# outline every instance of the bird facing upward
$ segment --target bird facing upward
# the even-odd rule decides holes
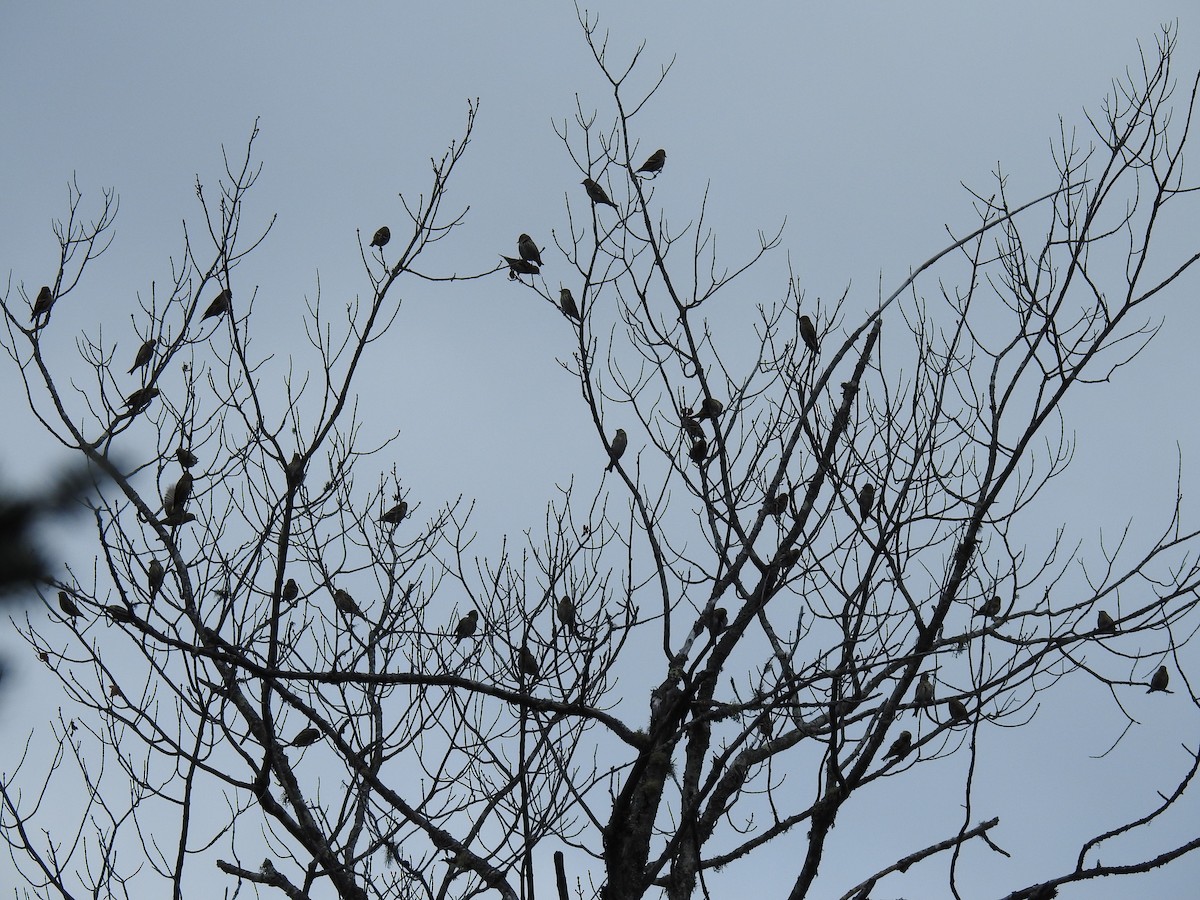
[[[165,570],[162,564],[155,558],[150,561],[148,568],[148,593],[151,600],[155,598],[157,594],[160,590],[165,580]]]
[[[918,707],[923,707],[933,702],[934,696],[934,687],[930,679],[929,673],[922,673],[920,680],[914,691],[914,701]]]

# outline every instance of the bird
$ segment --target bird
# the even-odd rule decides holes
[[[1099,610],[1097,617],[1097,630],[1102,633],[1111,634],[1116,634],[1118,631],[1117,625],[1110,615],[1105,610]]]
[[[865,522],[870,514],[874,504],[875,492],[875,488],[872,483],[868,482],[863,484],[858,493],[857,498],[861,521]]]
[[[309,726],[303,729],[292,739],[291,744],[296,747],[305,747],[315,743],[320,739],[321,733],[316,727]]]
[[[540,267],[533,263],[522,259],[516,259],[500,254],[508,265],[510,270],[510,280],[515,279],[520,275],[536,275],[540,273]]]
[[[536,659],[531,652],[526,644],[522,644],[518,653],[518,669],[521,674],[526,675],[533,679],[540,677],[540,668]]]
[[[116,604],[112,604],[105,607],[106,612],[112,621],[127,624],[134,622],[135,618],[132,612],[124,606]]]
[[[574,603],[569,596],[563,596],[558,602],[556,610],[557,618],[569,635],[576,637],[577,633],[576,612]]]
[[[198,462],[197,457],[189,450],[181,445],[176,452],[176,456],[177,460],[181,466],[186,469],[195,466]]]
[[[609,451],[610,463],[605,471],[611,471],[613,470],[627,448],[628,440],[626,433],[623,429],[617,428],[610,445]]]
[[[196,520],[196,516],[193,514],[184,510],[176,508],[166,513],[161,521],[165,524],[173,527],[183,525]]]
[[[232,294],[230,289],[224,288],[212,302],[201,317],[201,321],[203,321],[230,311],[231,307]]]
[[[292,603],[297,597],[299,592],[298,585],[293,578],[289,578],[283,587],[281,597],[282,601],[286,603]]]
[[[666,155],[665,149],[660,148],[650,155],[642,166],[637,170],[637,173],[644,173],[657,174],[663,169],[665,163]]]
[[[52,306],[56,299],[49,286],[42,286],[38,294],[32,312],[32,320],[36,323],[37,319],[43,315],[48,316]]]
[[[304,460],[298,452],[294,452],[293,456],[285,466],[285,474],[288,484],[297,486],[303,483],[305,474]]]
[[[1156,692],[1168,692],[1169,672],[1166,666],[1162,665],[1157,669],[1152,678],[1147,693]]]
[[[525,261],[537,264],[539,266],[543,265],[539,249],[535,241],[527,234],[521,233],[518,238],[518,250],[520,258]]]
[[[126,407],[133,415],[146,409],[149,405],[160,393],[158,389],[153,387],[142,387],[130,393],[126,398]]]
[[[914,691],[914,701],[918,708],[927,706],[934,701],[934,687],[930,679],[930,675],[926,672],[921,674],[920,680]]]
[[[768,497],[764,505],[766,513],[777,518],[781,516],[788,509],[789,495],[787,492],[781,492]]]
[[[479,614],[477,610],[472,609],[463,617],[458,622],[454,632],[454,637],[456,644],[469,637],[475,634],[477,630]]]
[[[720,401],[713,398],[705,398],[695,415],[696,419],[702,419],[707,418],[715,420],[723,411],[723,405]]]
[[[801,337],[810,351],[815,354],[819,354],[819,343],[815,327],[811,319],[806,315],[800,317],[799,322],[799,329]]]
[[[969,717],[969,711],[963,702],[956,698],[953,698],[948,701],[947,705],[950,716],[951,724],[956,725],[968,721]]]
[[[81,613],[76,604],[66,592],[60,590],[58,593],[58,600],[60,608],[64,614],[71,618],[79,617]]]
[[[381,249],[390,241],[391,234],[390,229],[386,226],[381,226],[375,233],[370,244],[371,247],[377,247]]]
[[[166,510],[169,514],[173,511],[182,511],[192,492],[193,484],[193,476],[186,469],[169,492],[171,499],[170,508]]]
[[[756,721],[756,726],[761,734],[765,739],[770,740],[773,735],[773,721],[769,711],[763,711]]]
[[[885,760],[894,757],[898,759],[903,759],[912,748],[912,732],[905,730],[899,736],[892,744],[884,756]]]
[[[706,625],[710,633],[710,636],[714,639],[726,629],[728,624],[728,615],[727,610],[723,607],[715,607],[707,618]]]
[[[585,178],[581,183],[584,187],[591,201],[596,205],[607,205],[616,209],[618,208],[608,196],[602,187],[596,182],[590,178]]]
[[[708,444],[706,439],[702,436],[694,441],[689,451],[689,457],[693,462],[702,463],[706,457],[708,452]]]
[[[148,568],[148,591],[149,597],[152,601],[161,589],[165,579],[165,570],[162,564],[154,557],[150,562]]]
[[[408,505],[405,501],[401,501],[392,507],[381,516],[380,521],[386,524],[393,525],[399,525],[407,515]]]
[[[575,300],[569,288],[562,288],[560,291],[560,307],[563,313],[575,321],[581,321],[581,316]]]
[[[334,591],[333,598],[337,609],[343,614],[347,616],[355,616],[364,617],[360,608],[349,593],[344,590],[339,588]]]
[[[999,615],[1002,605],[1001,600],[998,595],[994,595],[984,603],[977,611],[972,618],[980,616],[995,618]]]
[[[785,549],[781,547],[777,552],[775,561],[781,569],[787,569],[798,563],[802,554],[801,548],[795,546]]]
[[[127,374],[131,374],[138,369],[146,366],[152,361],[157,343],[157,339],[149,339],[144,341],[137,352],[133,365]]]

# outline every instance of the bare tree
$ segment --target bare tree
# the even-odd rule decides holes
[[[1197,704],[1178,654],[1197,626],[1198,540],[1175,505],[1158,535],[1125,534],[1116,550],[1026,546],[1026,512],[1073,457],[1063,398],[1080,385],[1107,381],[1145,348],[1159,326],[1154,306],[1200,255],[1149,264],[1164,208],[1188,197],[1181,167],[1199,82],[1174,98],[1171,30],[1106,101],[1086,147],[1064,128],[1056,157],[1060,182],[1042,197],[1010,202],[1003,177],[974,197],[978,221],[863,313],[849,297],[812,301],[794,275],[776,303],[759,306],[749,348],[721,305],[739,277],[781,244],[781,234],[761,236],[759,252],[731,266],[718,258],[704,213],[676,232],[654,200],[657,178],[670,178],[670,151],[639,145],[644,107],[669,72],[634,87],[639,52],[619,63],[593,21],[582,20],[586,42],[613,92],[610,124],[581,107],[558,134],[580,173],[550,247],[523,234],[517,254],[487,272],[449,276],[422,268],[422,254],[463,220],[443,209],[448,183],[471,138],[475,107],[408,217],[360,242],[367,296],[346,310],[312,299],[306,314],[313,366],[292,355],[284,377],[256,346],[255,290],[238,269],[271,228],[249,226],[254,137],[213,196],[197,181],[203,227],[187,231],[169,294],[142,299],[137,357],[120,359],[99,335],[79,338],[92,383],[61,378],[46,335],[69,327],[70,294],[109,240],[116,197],[85,223],[79,189],[58,235],[62,261],[39,311],[36,289],[6,295],[7,347],[45,429],[110,478],[91,507],[100,551],[94,567],[49,584],[50,617],[29,616],[21,631],[59,680],[70,705],[54,726],[59,749],[49,762],[29,756],[0,786],[1,828],[29,885],[42,896],[183,896],[200,881],[298,897],[533,897],[553,850],[570,847],[579,897],[707,896],[715,871],[746,872],[775,840],[797,849],[790,896],[866,897],[891,875],[940,854],[956,896],[964,852],[993,847],[997,819],[974,809],[975,753],[982,732],[1029,722],[1045,692],[1076,676],[1102,682],[1131,728],[1143,703]],[[575,340],[568,360],[609,465],[582,465],[574,483],[549,503],[544,531],[490,547],[472,528],[469,507],[416,496],[380,448],[360,448],[356,375],[402,311],[397,284],[508,277],[513,291],[533,291]],[[963,784],[925,802],[962,810],[958,829],[844,885],[818,881],[843,808],[870,802],[876,786],[950,755],[969,759]],[[1060,884],[1146,872],[1196,849],[1198,838],[1117,867],[1096,856],[1179,803],[1200,762],[1192,746],[1170,793],[1094,837],[1048,881],[1014,886],[1011,897],[1051,897]],[[44,829],[45,799],[75,787],[77,826]],[[1056,591],[1070,565],[1083,565],[1089,589]],[[572,274],[553,288],[539,270],[549,257]],[[559,856],[559,896],[571,887]]]

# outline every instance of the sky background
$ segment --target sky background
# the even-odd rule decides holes
[[[248,202],[248,232],[278,216],[267,242],[239,269],[238,284],[256,287],[262,345],[283,356],[303,343],[304,298],[338,304],[368,293],[357,244],[383,223],[402,230],[399,190],[416,195],[428,182],[429,165],[462,130],[468,100],[480,100],[475,134],[447,201],[470,209],[462,229],[428,255],[423,269],[440,274],[484,272],[527,231],[546,247],[566,228],[564,196],[577,198],[579,175],[554,130],[573,121],[576,102],[609,121],[611,93],[591,58],[570,3],[278,4],[9,4],[0,8],[0,115],[7,137],[0,177],[0,273],[10,297],[51,280],[58,252],[50,224],[67,212],[67,182],[75,177],[91,211],[103,188],[116,187],[121,202],[114,244],[71,298],[81,327],[100,323],[131,357],[138,295],[168,283],[184,220],[201,222],[193,188],[197,175],[214,195],[224,149],[239,160],[256,119],[262,131],[253,150],[264,171]],[[850,287],[851,320],[925,259],[977,222],[963,184],[987,190],[998,164],[1009,176],[1009,197],[1032,199],[1058,183],[1049,152],[1062,120],[1089,142],[1085,118],[1166,22],[1180,21],[1176,73],[1186,87],[1200,62],[1200,15],[1181,2],[752,4],[612,2],[598,9],[618,59],[645,40],[639,86],[674,57],[672,73],[639,121],[640,156],[664,146],[669,159],[654,196],[677,225],[694,219],[705,190],[722,257],[735,262],[786,221],[782,248],[737,288],[748,313],[783,294],[789,263],[810,296],[831,299]],[[400,429],[395,455],[407,481],[430,508],[459,495],[479,499],[475,522],[488,547],[539,523],[556,487],[604,458],[572,378],[555,361],[570,355],[571,329],[532,295],[498,276],[461,285],[404,284],[402,319],[361,384],[365,445]],[[1074,467],[1054,488],[1050,525],[1067,522],[1066,544],[1095,548],[1102,528],[1161,528],[1182,466],[1185,521],[1195,525],[1200,441],[1194,398],[1197,277],[1191,274],[1163,307],[1169,323],[1147,352],[1112,384],[1081,391],[1068,408],[1078,443]],[[997,891],[1060,872],[1080,838],[1109,825],[1106,808],[1143,811],[1183,764],[1179,743],[1196,743],[1198,723],[1160,704],[1118,749],[1131,774],[1128,784],[1095,784],[1077,754],[1058,760],[1053,744],[1066,730],[1097,756],[1117,737],[1113,727],[1088,715],[1095,697],[1087,691],[1048,702],[1040,719],[1062,725],[1034,752],[1023,735],[993,728],[982,754],[1023,781],[1042,783],[1043,810],[1012,806],[1003,784],[977,798],[975,821],[1002,816],[995,840],[1015,853],[1017,865],[977,850],[970,859],[983,884],[994,866]],[[62,459],[38,431],[9,368],[1,401],[0,476],[17,486],[34,485]],[[846,866],[845,887],[889,860],[890,837],[912,825],[913,811],[887,807],[839,817],[828,867]],[[61,700],[22,644],[6,633],[0,646],[11,664],[0,705],[4,734],[22,735]],[[1073,897],[1185,896],[1200,874],[1194,859],[1142,880],[1062,890]],[[879,896],[942,897],[940,865],[926,863]],[[1078,806],[1078,833],[1044,832],[1042,815]],[[1200,220],[1193,214],[1163,246],[1166,252],[1194,248]],[[931,790],[959,791],[961,765],[952,759],[931,775]],[[1196,834],[1195,806],[1172,827]],[[567,269],[550,248],[546,276]],[[74,354],[73,333],[63,330],[60,352]],[[954,826],[932,822],[934,837]]]

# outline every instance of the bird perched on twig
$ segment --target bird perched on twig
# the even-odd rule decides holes
[[[914,691],[914,702],[918,709],[923,708],[931,704],[934,699],[934,687],[928,672],[921,674],[920,680]]]
[[[698,464],[703,463],[708,453],[708,443],[705,437],[702,436],[694,441],[689,451],[689,458]]]
[[[557,620],[563,625],[565,631],[572,636],[577,636],[576,608],[573,602],[569,596],[563,596],[558,602],[556,609]]]
[[[641,173],[658,174],[663,168],[665,163],[666,155],[665,149],[660,148],[650,155],[645,162],[636,172]]]
[[[521,674],[537,680],[540,676],[540,668],[536,659],[531,652],[526,644],[522,644],[518,653],[518,669]]]
[[[284,603],[292,603],[298,596],[299,591],[297,582],[293,578],[289,578],[284,585],[282,591],[281,598]]]
[[[628,439],[626,433],[623,429],[617,428],[610,445],[609,452],[610,463],[605,471],[612,471],[624,453],[627,447]]]
[[[137,414],[145,410],[150,404],[160,393],[158,389],[153,387],[142,387],[130,393],[126,398],[126,408],[133,414]]]
[[[479,614],[477,610],[472,609],[463,617],[458,622],[454,632],[454,637],[456,644],[469,637],[475,634],[477,630]]]
[[[135,621],[135,617],[131,611],[125,606],[116,604],[111,604],[105,607],[105,612],[113,622],[127,624],[131,623]]]
[[[768,497],[764,504],[765,510],[768,515],[778,518],[787,510],[790,497],[788,492],[784,491]]]
[[[67,593],[67,592],[59,590],[58,595],[58,600],[60,608],[64,614],[71,618],[77,617],[81,615],[79,608]]]
[[[898,759],[903,759],[912,748],[912,733],[905,729],[892,744],[884,756],[885,760],[894,757]]]
[[[800,317],[798,325],[801,337],[808,348],[814,354],[819,354],[819,342],[815,327],[811,319],[806,315]]]
[[[610,199],[602,187],[596,182],[590,178],[586,178],[580,183],[584,186],[588,196],[594,205],[608,205],[615,209],[618,209],[617,205]]]
[[[575,321],[581,321],[581,316],[575,300],[569,288],[562,288],[560,291],[560,307],[563,313]]]
[[[344,590],[339,588],[334,591],[333,597],[335,605],[339,612],[349,617],[352,616],[365,617],[360,608],[349,593]]]
[[[198,463],[198,459],[192,452],[181,445],[176,452],[176,457],[181,467],[186,469],[194,466]]]
[[[230,311],[231,307],[232,294],[230,289],[224,288],[210,304],[204,313],[201,318],[201,322],[210,318],[219,316]]]
[[[390,241],[391,235],[390,229],[386,226],[381,226],[375,233],[370,244],[371,247],[376,247],[381,249]]]
[[[540,273],[540,268],[535,264],[525,260],[511,258],[501,254],[502,257],[508,265],[510,269],[510,280],[515,280],[520,275],[536,275]]]
[[[296,747],[305,747],[315,743],[321,738],[321,732],[316,727],[310,726],[303,729],[292,739],[291,744]]]
[[[1002,603],[998,595],[994,595],[981,605],[972,618],[981,616],[995,618],[1000,614]]]
[[[1097,630],[1102,633],[1111,634],[1115,634],[1119,631],[1115,622],[1109,614],[1103,610],[1099,610],[1097,617]]]
[[[728,626],[728,611],[723,607],[715,607],[706,615],[702,615],[702,621],[713,639],[719,636]]]
[[[298,452],[294,452],[293,456],[289,462],[285,465],[285,474],[287,481],[290,486],[297,486],[303,483],[305,474],[305,468],[303,459]]]
[[[1168,690],[1169,678],[1169,672],[1166,666],[1162,665],[1157,669],[1152,678],[1147,693],[1156,692],[1171,692]]]
[[[35,301],[32,312],[32,320],[37,326],[37,320],[44,315],[48,317],[56,298],[49,286],[42,286]]]
[[[964,723],[969,720],[969,711],[963,702],[956,698],[952,698],[947,703],[951,724],[956,725]]]
[[[538,265],[539,267],[543,265],[539,249],[536,243],[528,234],[523,233],[518,236],[518,250],[520,258],[525,261]]]
[[[165,569],[161,563],[156,558],[152,558],[149,564],[147,577],[149,598],[153,600],[161,589],[165,579]]]
[[[875,496],[875,488],[872,483],[868,482],[863,484],[858,493],[857,500],[860,516],[860,521],[866,522],[873,508]]]
[[[702,402],[700,407],[694,416],[698,419],[707,419],[715,420],[723,411],[723,406],[722,402],[714,398],[706,397]]]
[[[131,374],[138,369],[146,366],[152,361],[157,344],[157,339],[148,339],[139,347],[133,364],[127,374]]]
[[[380,521],[386,524],[395,526],[400,524],[406,516],[408,511],[408,504],[404,501],[400,501],[388,510],[381,516]]]
[[[694,440],[704,438],[704,432],[697,419],[692,414],[690,408],[685,408],[681,413],[681,424],[686,434]]]

